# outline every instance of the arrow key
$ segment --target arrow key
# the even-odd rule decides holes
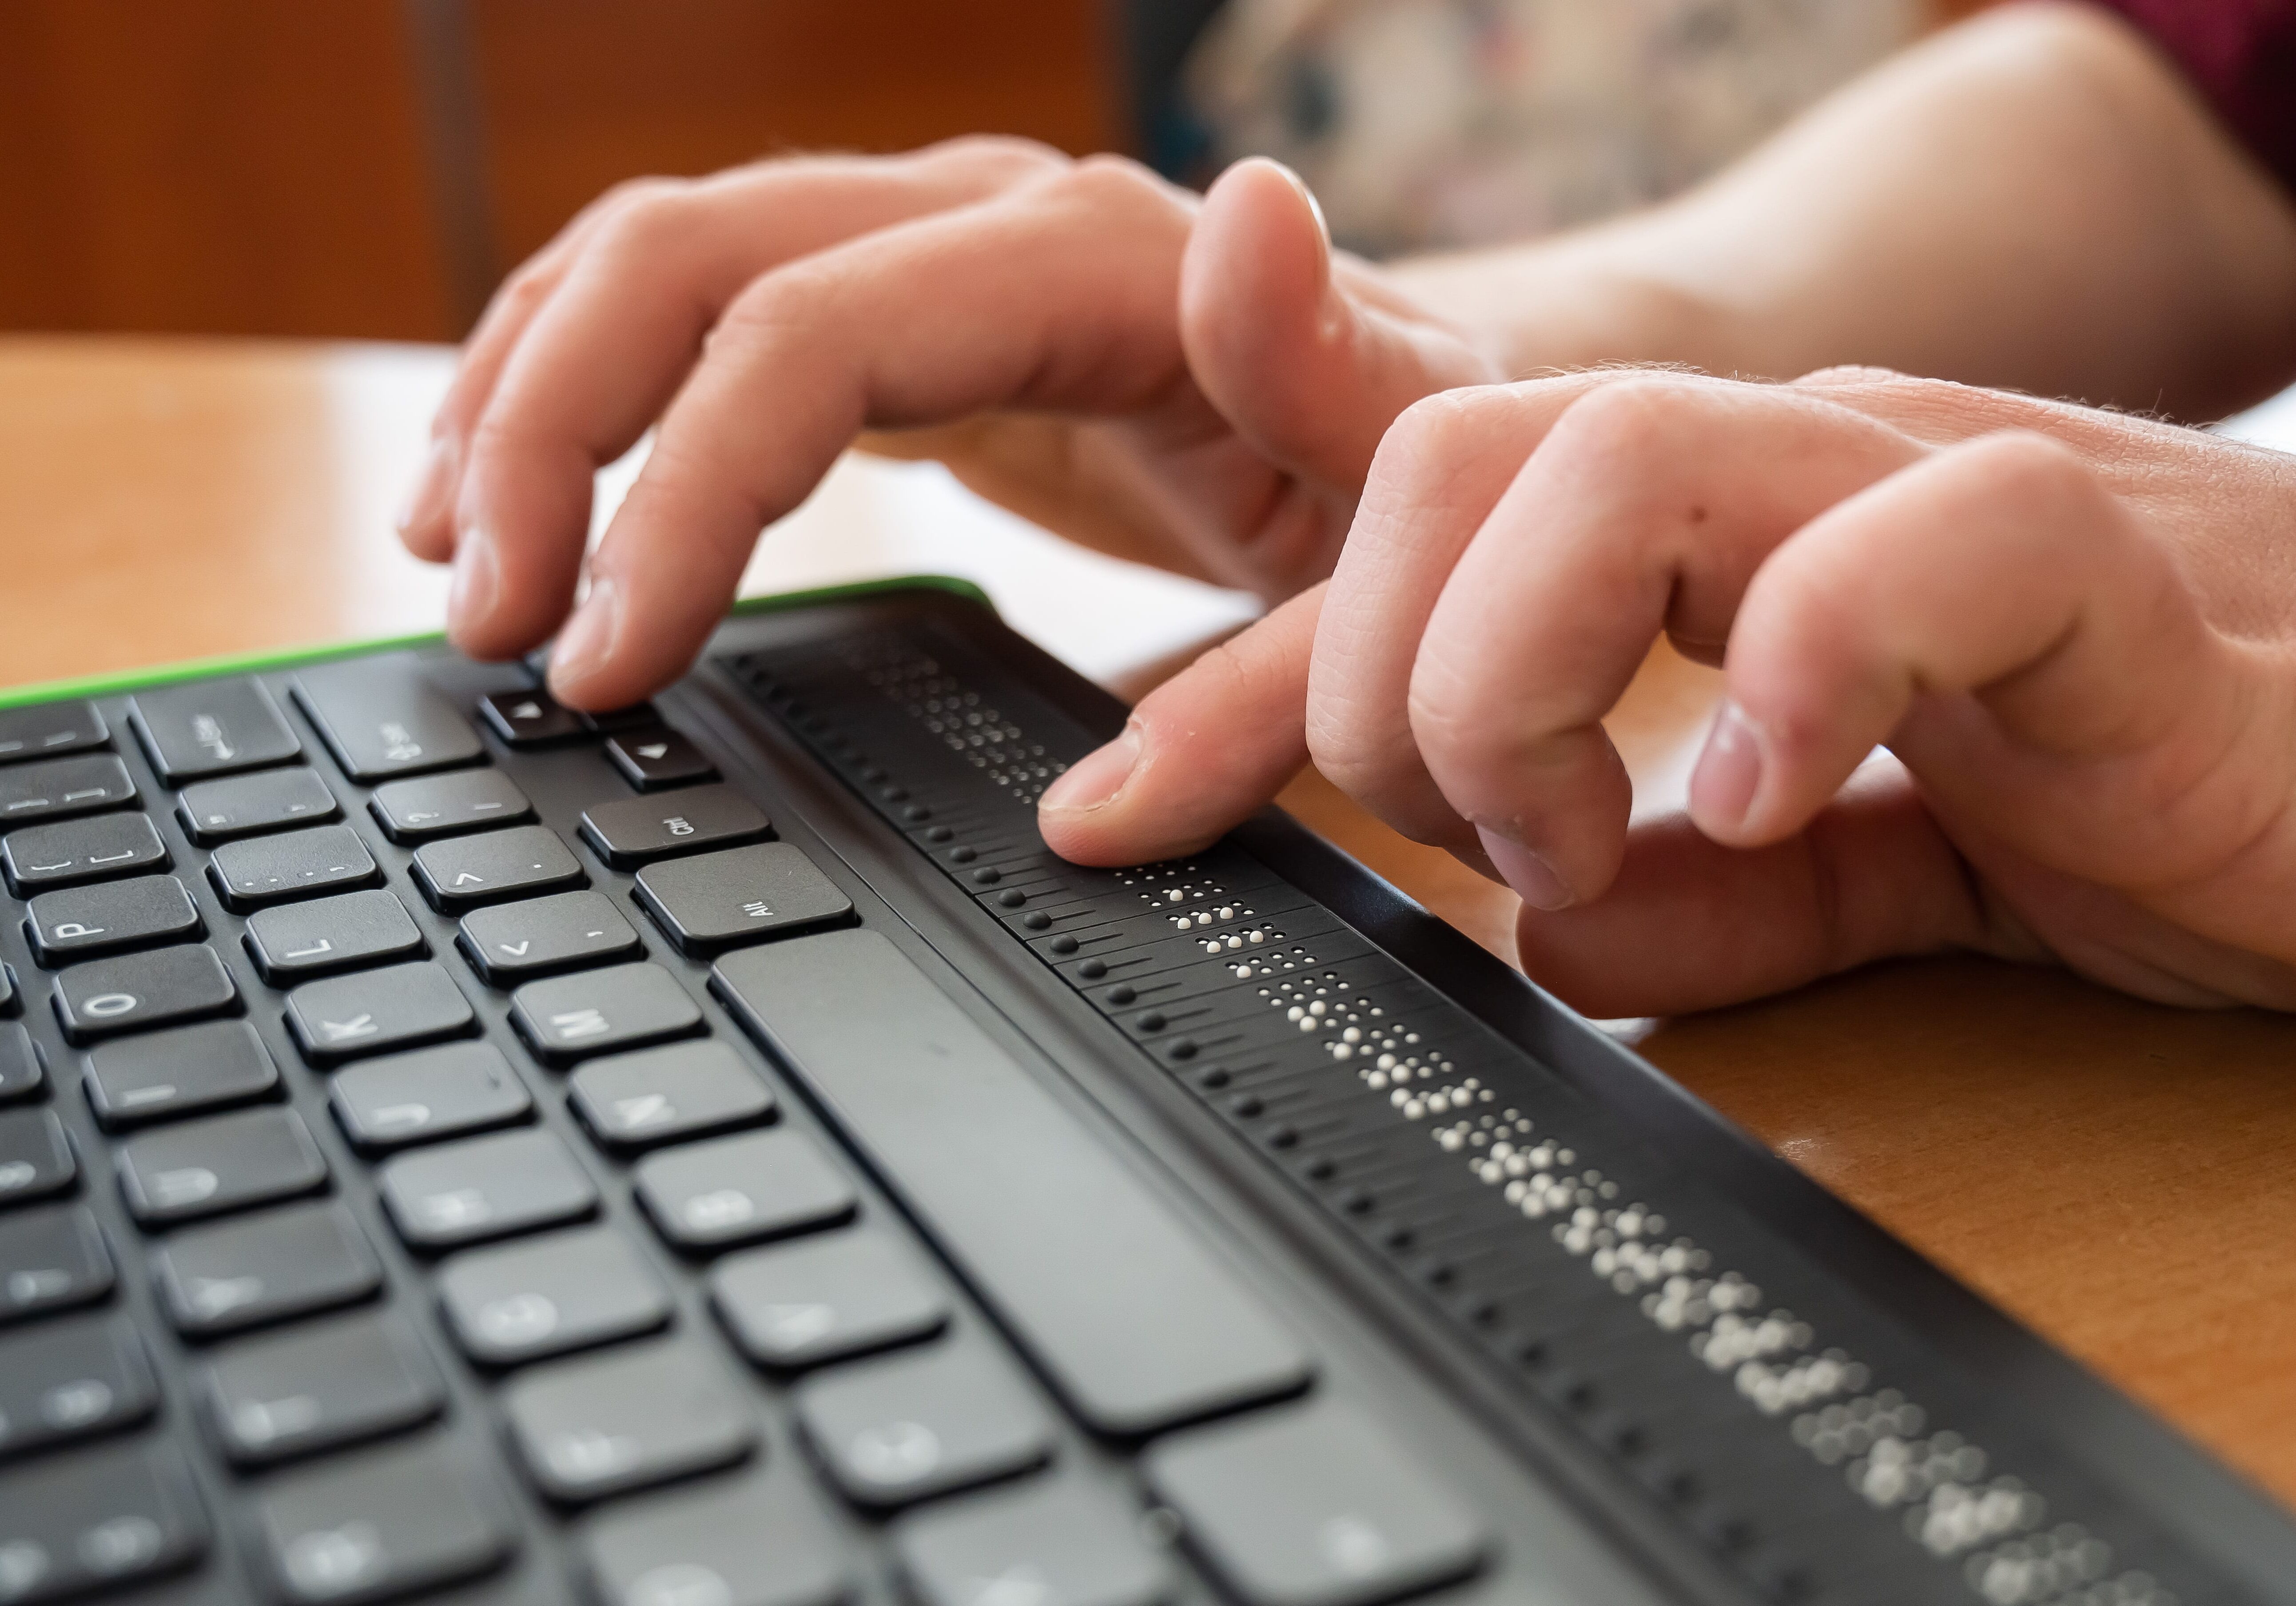
[[[432,905],[446,913],[586,885],[586,878],[580,864],[555,832],[537,824],[428,842],[414,854],[413,877]]]
[[[573,712],[562,707],[545,692],[530,691],[489,694],[480,699],[478,710],[486,723],[505,744],[514,749],[531,749],[577,740],[585,734],[584,725]]]
[[[288,996],[287,1023],[308,1060],[321,1066],[470,1034],[477,1021],[470,1004],[450,975],[436,963],[409,963],[306,984]]]
[[[299,982],[385,960],[406,960],[422,955],[425,942],[397,896],[388,890],[370,889],[336,897],[275,906],[257,912],[248,922],[244,943],[266,983],[275,987],[291,987]]]
[[[717,769],[687,738],[663,725],[623,732],[607,742],[605,753],[634,787],[648,791],[719,778]]]

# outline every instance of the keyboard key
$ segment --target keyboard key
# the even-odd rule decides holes
[[[14,1016],[21,1012],[21,994],[17,983],[12,966],[0,961],[0,1017]]]
[[[405,775],[460,766],[479,760],[484,750],[480,739],[451,702],[430,683],[413,654],[400,653],[359,659],[302,671],[294,684],[294,697],[310,715],[337,762],[354,780],[370,783]]]
[[[188,835],[202,846],[291,827],[316,824],[339,817],[339,806],[317,771],[299,766],[190,785],[179,796],[176,813]]]
[[[21,898],[47,889],[109,880],[168,867],[170,855],[147,817],[139,813],[109,815],[21,829],[8,836],[0,852],[11,889]]]
[[[511,1554],[514,1545],[496,1497],[447,1454],[442,1441],[430,1439],[385,1447],[305,1471],[271,1486],[254,1505],[256,1543],[275,1597],[291,1606],[354,1606],[461,1582],[496,1569]]]
[[[332,825],[226,843],[214,851],[209,869],[209,880],[228,908],[240,913],[381,881],[381,872],[357,832],[345,825]]]
[[[264,1109],[211,1118],[153,1131],[121,1143],[114,1155],[122,1192],[135,1217],[145,1226],[162,1226],[316,1192],[328,1181],[327,1164],[299,1116],[288,1109]]]
[[[21,1023],[0,1021],[0,1104],[30,1098],[43,1092],[46,1081],[44,1059],[37,1044]]]
[[[495,1249],[473,1250],[450,1260],[439,1278],[440,1302],[454,1340],[472,1360],[484,1365],[509,1366],[657,1330],[669,1322],[671,1301],[660,1278],[614,1227],[599,1226],[575,1230]]]
[[[504,1391],[503,1405],[513,1443],[531,1478],[547,1497],[567,1503],[584,1503],[740,1461],[749,1455],[759,1439],[756,1412],[745,1390],[736,1387],[710,1352],[689,1340],[665,1339],[550,1365],[521,1375]]]
[[[477,1020],[466,997],[445,969],[433,962],[398,965],[305,984],[288,995],[286,1016],[290,1029],[307,1058],[318,1066],[405,1048],[472,1032]]]
[[[0,1325],[95,1300],[107,1295],[116,1283],[113,1264],[97,1221],[84,1207],[72,1204],[0,1215]]]
[[[0,711],[0,764],[12,764],[33,758],[53,756],[105,746],[109,740],[109,731],[100,712],[88,701],[48,704]]]
[[[209,1536],[205,1518],[181,1452],[170,1445],[94,1448],[66,1459],[41,1461],[0,1477],[0,1601],[21,1606],[98,1589],[118,1589],[185,1569],[205,1555]]]
[[[807,1083],[946,1246],[1078,1413],[1099,1431],[1136,1436],[1303,1388],[1313,1372],[1308,1355],[1232,1266],[1216,1255],[1072,1111],[1009,1056],[881,933],[849,930],[740,950],[718,962],[712,986],[773,1053]]]
[[[207,946],[188,944],[75,965],[57,977],[54,994],[55,1011],[69,1037],[78,1045],[108,1037],[230,1012],[238,1006],[237,987],[217,955]]]
[[[1011,1596],[1025,1588],[1030,1606],[1153,1606],[1170,1598],[1175,1581],[1166,1558],[1142,1540],[1137,1506],[1109,1490],[1061,1479],[988,1495],[905,1518],[893,1530],[894,1549],[901,1570],[921,1606],[1010,1606]]]
[[[595,891],[575,891],[475,910],[463,918],[457,941],[464,955],[489,984],[507,987],[529,979],[559,971],[635,956],[642,951],[637,935],[610,898]]]
[[[542,747],[578,739],[586,733],[578,717],[544,692],[495,692],[480,699],[479,712],[507,746],[521,750]]]
[[[521,1121],[532,1112],[532,1100],[525,1086],[498,1049],[485,1042],[466,1042],[359,1062],[344,1069],[333,1078],[330,1102],[339,1124],[355,1145],[368,1152],[381,1152]]]
[[[770,1090],[729,1045],[704,1039],[590,1061],[570,1077],[572,1107],[594,1136],[611,1148],[636,1149],[767,1120],[776,1107]]]
[[[1488,1543],[1472,1504],[1352,1404],[1327,1398],[1163,1439],[1148,1449],[1143,1469],[1155,1494],[1179,1512],[1192,1544],[1239,1598],[1256,1606],[1367,1606],[1461,1577],[1478,1568]]]
[[[0,1113],[0,1209],[57,1193],[71,1186],[78,1175],[77,1162],[64,1128],[53,1111],[41,1108]]]
[[[835,1482],[849,1497],[867,1507],[896,1506],[1018,1473],[1045,1463],[1053,1450],[1053,1423],[1014,1364],[979,1341],[955,1341],[919,1352],[866,1361],[814,1375],[800,1384],[793,1400],[805,1433]]]
[[[53,969],[84,959],[156,945],[195,940],[204,935],[204,922],[183,882],[170,876],[150,876],[41,894],[27,905],[27,927],[37,961]]]
[[[378,1174],[380,1189],[394,1225],[410,1247],[439,1250],[530,1231],[589,1216],[599,1202],[594,1184],[561,1142],[546,1132],[530,1131],[472,1139],[406,1154],[384,1163]]]
[[[807,1134],[782,1128],[693,1143],[649,1156],[636,1168],[638,1199],[665,1238],[680,1249],[706,1253],[742,1242],[814,1230],[849,1219],[858,1205],[855,1191]]]
[[[525,984],[512,995],[512,1021],[537,1053],[548,1061],[567,1061],[693,1034],[703,1028],[701,1011],[682,985],[667,971],[652,963],[630,963]]]
[[[580,832],[585,840],[615,868],[627,869],[656,858],[763,840],[770,833],[770,821],[763,812],[728,785],[692,787],[673,798],[630,798],[594,805],[583,813]]]
[[[355,1221],[340,1203],[310,1203],[275,1209],[251,1218],[176,1233],[152,1253],[155,1282],[171,1322],[184,1336],[201,1338],[364,1301],[381,1288],[381,1265]]]
[[[395,1317],[358,1314],[299,1327],[276,1336],[243,1340],[221,1349],[200,1377],[196,1391],[210,1429],[227,1458],[241,1466],[259,1466],[398,1430],[437,1417],[445,1403],[438,1372],[416,1338]]]
[[[948,1306],[939,1287],[909,1250],[882,1235],[864,1229],[735,1255],[718,1263],[708,1279],[712,1306],[742,1350],[756,1363],[793,1371],[921,1340],[942,1331],[949,1318]]]
[[[118,1316],[91,1316],[43,1326],[0,1341],[0,1456],[14,1455],[116,1430],[150,1417],[158,1404],[157,1385],[142,1341],[128,1321]]]
[[[300,755],[300,742],[264,686],[250,678],[227,678],[196,682],[139,693],[131,702],[131,719],[155,767],[168,786],[180,786],[187,780],[279,764]]]
[[[274,1094],[281,1084],[278,1071],[258,1033],[245,1021],[226,1020],[132,1038],[97,1049],[89,1058],[83,1086],[92,1109],[108,1129],[118,1130],[250,1102]]]
[[[429,843],[415,851],[412,867],[414,879],[433,907],[450,914],[478,905],[585,885],[587,879],[579,863],[554,832],[544,826],[522,827]]]
[[[461,832],[508,824],[532,818],[533,809],[525,794],[500,770],[481,768],[391,783],[378,789],[370,800],[369,809],[394,842],[414,843]]]
[[[649,791],[719,778],[718,770],[685,735],[665,726],[652,726],[622,732],[611,737],[605,747],[605,754],[635,788]]]
[[[796,846],[773,842],[651,864],[637,873],[635,897],[679,948],[691,955],[710,954],[734,945],[850,921],[854,911],[850,901]]]
[[[57,819],[110,809],[134,801],[137,795],[133,781],[119,758],[105,753],[45,761],[0,769],[0,831],[35,821]]]
[[[418,958],[427,951],[427,944],[397,896],[387,889],[374,889],[261,909],[249,918],[243,943],[267,984],[286,987],[306,979],[385,961]]]
[[[602,1606],[830,1606],[850,1592],[850,1561],[798,1468],[778,1462],[726,1481],[618,1504],[587,1526],[583,1538],[589,1572]]]

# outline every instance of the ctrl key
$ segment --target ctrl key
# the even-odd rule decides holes
[[[497,1500],[433,1441],[391,1448],[305,1473],[276,1487],[256,1506],[255,1530],[275,1597],[294,1606],[349,1606],[465,1580],[499,1567],[513,1546]]]
[[[179,1451],[165,1444],[149,1447],[115,1447],[37,1463],[0,1478],[0,1603],[15,1606],[152,1578],[187,1568],[203,1556],[209,1541],[206,1520]]]

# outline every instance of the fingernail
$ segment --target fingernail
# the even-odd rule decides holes
[[[1332,248],[1329,225],[1319,201],[1303,177],[1289,165],[1270,158],[1267,160],[1291,183],[1313,214],[1320,242],[1324,275],[1329,277]]]
[[[590,674],[609,657],[619,628],[621,601],[618,586],[610,577],[593,576],[587,598],[551,649],[551,679],[559,684]]]
[[[455,437],[447,433],[432,438],[426,456],[397,516],[396,528],[402,535],[430,523],[443,514],[459,452]]]
[[[462,533],[456,549],[447,607],[450,631],[459,634],[483,620],[493,610],[499,588],[499,567],[495,542],[483,529],[473,528]]]
[[[1054,812],[1083,813],[1103,807],[1116,796],[1136,768],[1142,752],[1142,740],[1137,727],[1128,723],[1120,735],[1073,765],[1047,788],[1041,799],[1040,809]]]
[[[1760,784],[1764,763],[1764,739],[1759,729],[1734,701],[1725,700],[1717,714],[1690,781],[1689,796],[1693,816],[1707,824],[1732,832],[1743,830]]]
[[[1556,912],[1569,907],[1577,901],[1574,894],[1545,858],[1527,846],[1488,827],[1478,825],[1477,832],[1485,851],[1504,879],[1529,905],[1546,912]]]

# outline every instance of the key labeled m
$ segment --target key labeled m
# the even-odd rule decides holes
[[[612,1030],[611,1025],[600,1010],[586,1008],[554,1014],[549,1017],[549,1024],[554,1035],[562,1041],[578,1041],[603,1035]]]

